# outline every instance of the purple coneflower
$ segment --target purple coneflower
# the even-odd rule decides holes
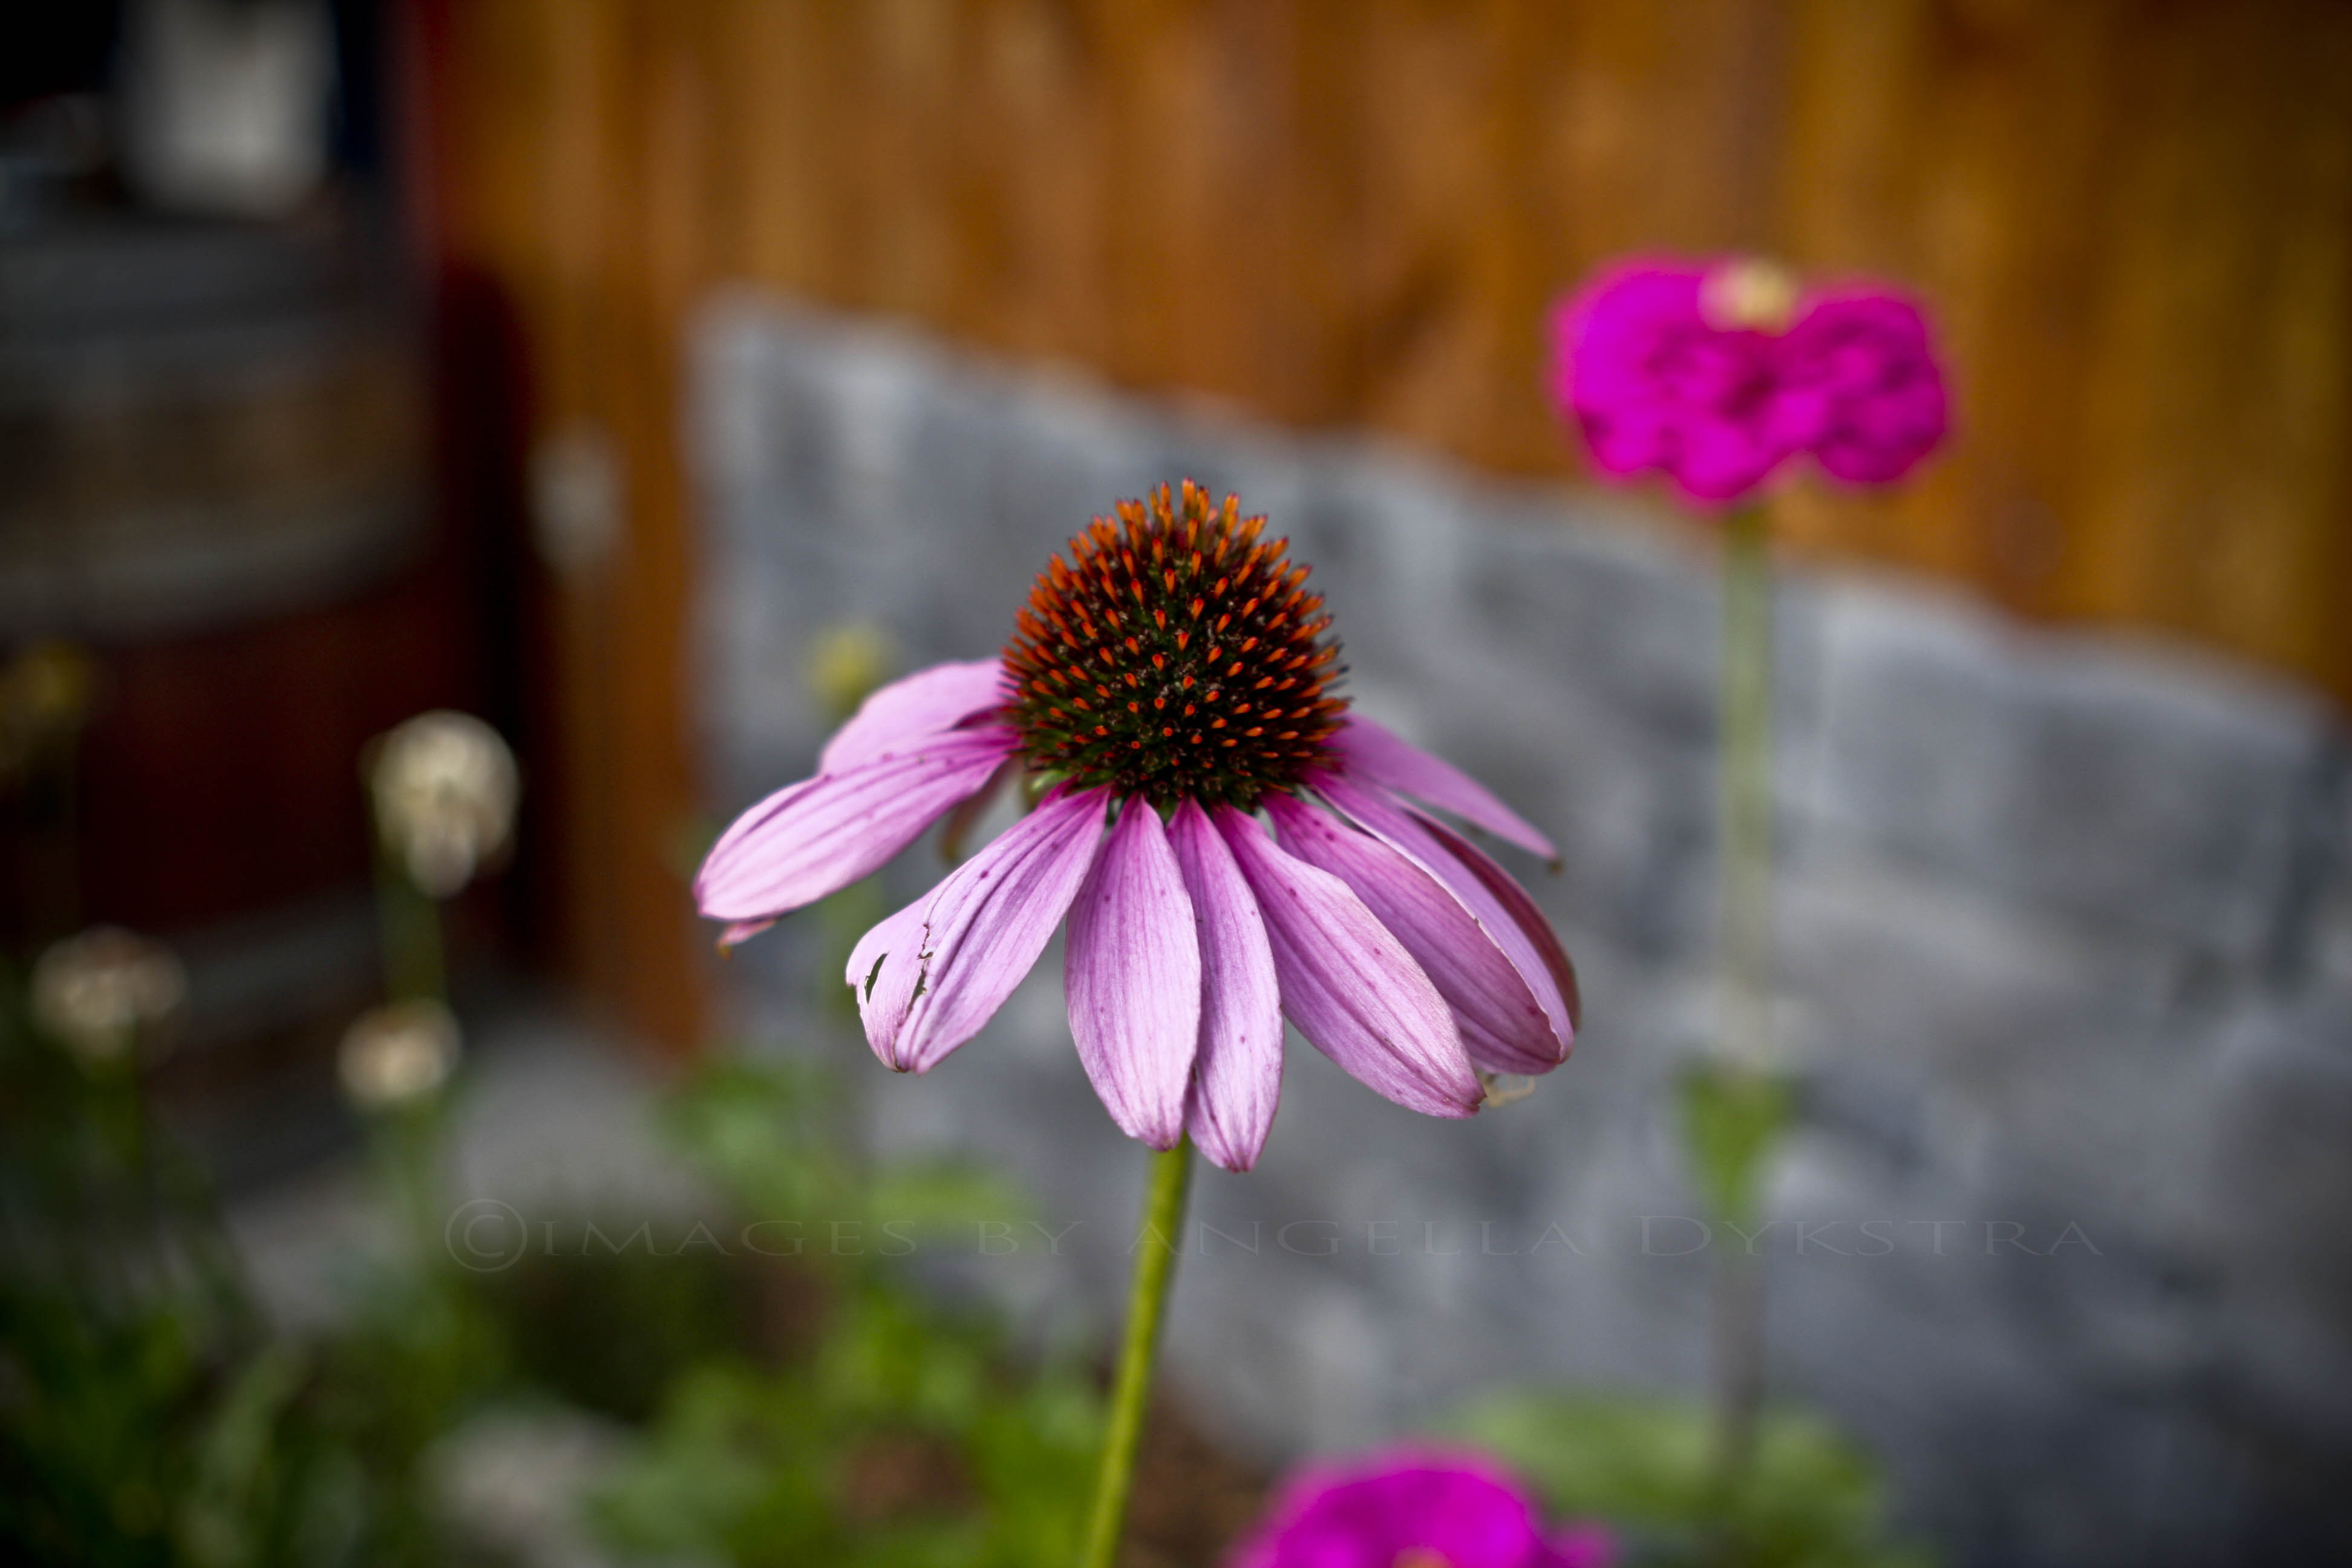
[[[1406,1449],[1299,1471],[1284,1486],[1259,1530],[1238,1546],[1228,1560],[1229,1568],[1607,1568],[1615,1560],[1614,1541],[1598,1526],[1583,1525],[1548,1534],[1525,1493],[1511,1478],[1480,1456]]]
[[[1437,808],[1549,858],[1550,842],[1466,774],[1347,709],[1329,617],[1279,541],[1190,482],[1097,521],[1041,574],[1000,658],[935,666],[877,691],[824,748],[817,773],[743,813],[714,847],[696,882],[700,909],[736,940],[877,869],[942,816],[982,803],[994,787],[1024,769],[1044,793],[1033,811],[856,944],[847,972],[872,1048],[894,1070],[925,1072],[983,1027],[1068,918],[1066,981],[1072,1031],[1087,1072],[1117,1124],[1163,1152],[1188,1135],[1220,1166],[1246,1171],[1265,1142],[1279,1092],[1283,1016],[1341,1068],[1396,1103],[1436,1116],[1469,1116],[1484,1098],[1481,1073],[1542,1074],[1567,1058],[1578,1016],[1576,981],[1566,955],[1530,899],[1498,864],[1430,811]]]

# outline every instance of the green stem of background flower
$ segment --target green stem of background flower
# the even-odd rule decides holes
[[[1713,1134],[1704,1151],[1719,1218],[1744,1225],[1752,1222],[1785,1107],[1783,1087],[1772,1070],[1769,1041],[1773,777],[1772,696],[1773,612],[1768,521],[1762,506],[1747,506],[1726,518],[1723,535],[1722,832],[1723,849],[1722,1035],[1705,1078],[1703,1101]],[[1715,1254],[1711,1309],[1717,1406],[1713,1459],[1717,1497],[1727,1514],[1737,1508],[1752,1465],[1762,1393],[1764,1317],[1763,1259],[1735,1249]]]
[[[1766,516],[1760,505],[1734,510],[1725,524],[1722,716],[1724,883],[1723,925],[1725,997],[1723,1051],[1736,1064],[1760,1070],[1769,1058],[1770,871],[1772,865],[1772,594]]]
[[[390,1001],[427,1000],[446,1002],[446,969],[438,903],[412,880],[395,853],[378,834],[375,851],[374,878],[386,994]]]
[[[1125,1335],[1081,1563],[1083,1568],[1112,1568],[1119,1544],[1151,1383],[1160,1328],[1179,1249],[1192,1163],[1190,1141],[1181,1138],[1173,1149],[1154,1154],[1141,1229],[1139,1235]]]

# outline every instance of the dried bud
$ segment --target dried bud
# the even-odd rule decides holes
[[[23,773],[37,758],[72,740],[79,733],[89,714],[97,678],[89,657],[71,644],[46,640],[30,645],[0,668],[0,781]]]
[[[892,659],[888,637],[872,624],[846,621],[824,629],[810,652],[806,685],[832,722],[846,719],[886,679]]]
[[[179,959],[164,945],[116,927],[97,927],[48,948],[36,963],[32,976],[32,1007],[37,1020],[87,1065],[100,1066],[126,1058],[143,1033],[151,1032],[178,1010],[186,994],[186,976]]]
[[[519,775],[511,752],[495,731],[478,719],[453,711],[435,710],[406,721],[381,738],[376,746],[369,778],[379,831],[412,880],[431,898],[446,898],[459,891],[507,842],[511,833],[519,792]]]
[[[1490,1110],[1519,1102],[1532,1097],[1540,1084],[1541,1079],[1531,1076],[1496,1072],[1479,1067],[1476,1077],[1486,1091],[1485,1107]]]
[[[459,1026],[447,1008],[436,1001],[413,1000],[386,1005],[362,1015],[346,1030],[338,1053],[339,1078],[347,1099],[358,1110],[372,1114],[387,1112],[415,1102],[436,1092],[454,1070],[460,1050]]]

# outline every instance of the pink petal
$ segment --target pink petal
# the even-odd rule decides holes
[[[1547,1568],[1612,1568],[1619,1556],[1616,1538],[1608,1527],[1591,1521],[1569,1525],[1556,1532],[1549,1541]]]
[[[1513,876],[1475,845],[1435,820],[1414,814],[1418,825],[1450,852],[1477,880],[1507,917],[1518,938],[1523,939],[1545,971],[1547,983],[1535,985],[1536,994],[1556,1022],[1554,998],[1568,1025],[1560,1059],[1568,1055],[1581,1022],[1580,990],[1572,963],[1541,910]],[[1509,957],[1516,945],[1508,938],[1501,944]]]
[[[999,659],[945,663],[926,668],[875,690],[825,745],[819,758],[819,773],[836,773],[900,750],[1002,705],[1005,699],[1003,672]]]
[[[1021,773],[1024,763],[1018,752],[1006,758],[980,789],[952,808],[945,817],[939,845],[943,863],[951,868],[964,858],[966,843],[976,826],[993,805],[1004,787]]]
[[[1387,1099],[1426,1114],[1459,1118],[1474,1113],[1484,1095],[1443,997],[1401,943],[1342,881],[1281,851],[1253,819],[1231,808],[1220,808],[1215,821],[1265,920],[1284,1012],[1311,1043],[1349,1073]]]
[[[982,1028],[1035,963],[1076,894],[1097,854],[1108,799],[1106,790],[1053,796],[939,883],[929,893],[873,928],[852,952],[847,972],[872,1049],[892,1069],[924,1072]]]
[[[763,932],[776,922],[772,919],[729,923],[718,940],[718,945],[722,952]]]
[[[1474,779],[1444,760],[1402,739],[1385,727],[1360,714],[1353,714],[1332,739],[1351,776],[1415,797],[1444,809],[1549,860],[1559,854],[1550,841]]]
[[[1444,885],[1468,910],[1509,961],[1542,1008],[1556,1037],[1556,1062],[1566,1059],[1572,1046],[1579,1007],[1573,967],[1539,910],[1509,875],[1464,838],[1425,816],[1407,811],[1382,792],[1365,789],[1343,777],[1320,773],[1312,783],[1323,796],[1359,825],[1393,846]]]
[[[1784,379],[1793,393],[1809,397],[1817,407],[1808,442],[1825,471],[1850,483],[1885,483],[1899,478],[1939,445],[1948,431],[1949,412],[1944,377],[1926,314],[1915,301],[1884,289],[1870,288],[1817,296],[1791,329],[1783,346]]]
[[[1201,807],[1189,800],[1178,807],[1169,833],[1192,901],[1202,970],[1201,1030],[1186,1116],[1187,1130],[1206,1156],[1223,1169],[1239,1172],[1252,1168],[1268,1135],[1278,1102],[1282,1071],[1282,1013],[1275,962],[1263,915],[1232,853]]]
[[[1113,1121],[1128,1134],[1162,1151],[1172,1147],[1183,1134],[1186,1092],[1201,1033],[1202,960],[1192,906],[1178,862],[1158,812],[1138,796],[1128,801],[1070,909],[1065,977],[1071,1028],[1082,1063]]]
[[[1266,802],[1283,847],[1303,861],[1339,877],[1403,945],[1448,1002],[1472,1060],[1494,1071],[1533,1075],[1549,1071],[1559,1059],[1559,1046],[1544,1011],[1507,957],[1461,902],[1397,849],[1292,797],[1273,795]]]
[[[994,727],[940,733],[914,749],[788,786],[743,813],[713,847],[697,878],[695,890],[699,909],[706,917],[737,922],[761,921],[810,903],[866,876],[893,858],[957,802],[981,788],[1018,742],[1010,728]]]
[[[907,954],[921,954],[926,942],[925,913],[940,887],[936,888],[872,927],[851,951],[845,976],[852,990],[871,1047],[884,1064],[895,1070],[907,1070],[907,1064],[897,1056],[898,1026],[920,994],[926,971],[922,962],[904,962]],[[877,1020],[889,1021],[888,1030],[877,1032]],[[900,963],[887,962],[894,954],[901,957]]]
[[[1769,420],[1768,408],[1751,418],[1714,417],[1694,418],[1685,436],[1679,461],[1671,468],[1672,476],[1691,497],[1703,502],[1727,503],[1741,500],[1760,484],[1791,454],[1763,427]]]

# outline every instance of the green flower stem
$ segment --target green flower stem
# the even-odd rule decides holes
[[[1723,1051],[1731,1060],[1759,1070],[1769,1058],[1770,879],[1772,860],[1772,591],[1765,513],[1759,505],[1735,510],[1725,521],[1722,725],[1723,939],[1725,996]]]
[[[411,879],[395,852],[378,835],[374,866],[374,879],[387,1000],[446,1000],[447,985],[440,914],[437,903]]]
[[[1724,524],[1723,683],[1721,691],[1723,889],[1722,1031],[1710,1072],[1720,1121],[1746,1131],[1717,1153],[1717,1163],[1738,1167],[1713,1172],[1720,1219],[1752,1223],[1779,1123],[1780,1086],[1770,1071],[1772,799],[1772,594],[1767,517],[1761,505],[1732,511]],[[1728,1518],[1738,1509],[1752,1463],[1763,1380],[1765,1298],[1762,1258],[1735,1249],[1715,1253],[1711,1307],[1716,1415],[1712,1459],[1718,1501]]]
[[[1081,1563],[1083,1568],[1112,1568],[1119,1545],[1145,1412],[1148,1405],[1160,1327],[1179,1248],[1192,1162],[1190,1141],[1181,1138],[1172,1149],[1154,1155],[1131,1289],[1124,1342]]]
[[[374,839],[373,874],[386,1002],[448,1002],[447,968],[440,904],[414,880],[392,846],[379,831]],[[392,1200],[409,1233],[416,1258],[432,1259],[443,1240],[435,1211],[437,1206],[436,1156],[440,1142],[440,1113],[436,1094],[424,1104],[397,1107],[376,1118],[375,1141]]]

